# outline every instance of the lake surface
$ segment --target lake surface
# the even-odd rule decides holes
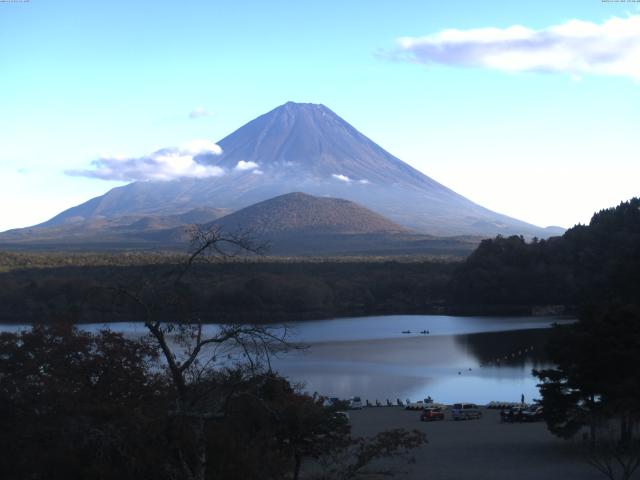
[[[290,341],[306,345],[306,350],[286,353],[272,359],[272,366],[291,381],[302,384],[305,391],[344,398],[358,395],[373,402],[408,398],[413,401],[430,396],[436,401],[450,403],[465,401],[485,404],[492,400],[519,401],[522,394],[527,402],[539,397],[536,380],[530,371],[551,366],[543,351],[550,333],[549,327],[555,322],[562,323],[572,320],[546,317],[459,317],[430,315],[346,318],[296,323],[288,325],[288,337]],[[143,323],[119,323],[106,326],[132,337],[143,336],[146,332]],[[93,331],[104,328],[105,324],[88,324],[81,328]],[[25,327],[5,325],[0,330],[14,331]],[[211,325],[206,327],[213,332],[218,326]]]
[[[273,362],[276,369],[293,381],[304,382],[306,391],[344,398],[357,395],[372,402],[409,398],[413,401],[430,396],[436,401],[450,403],[465,401],[485,404],[492,400],[519,401],[524,394],[526,402],[539,397],[536,378],[531,375],[532,369],[551,367],[544,351],[550,332],[549,328],[554,322],[565,323],[566,319],[543,317],[462,317],[440,316],[385,316],[328,320],[299,324],[291,337],[310,345],[306,351],[290,353]]]

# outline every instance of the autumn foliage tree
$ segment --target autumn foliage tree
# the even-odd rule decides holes
[[[0,451],[0,478],[61,478],[132,479],[154,470],[154,462],[147,462],[148,456],[155,456],[153,449],[163,450],[162,435],[152,434],[161,431],[158,413],[166,400],[166,382],[154,372],[157,365],[157,352],[146,344],[126,339],[120,334],[104,330],[94,335],[80,331],[66,323],[50,326],[37,326],[22,333],[0,333]]]
[[[67,324],[56,324],[0,335],[0,472],[0,478],[21,478],[54,480],[74,478],[119,479],[155,478],[161,480],[184,478],[182,461],[194,463],[200,447],[204,447],[207,461],[204,479],[282,479],[313,478],[309,472],[321,472],[324,479],[357,478],[377,459],[403,455],[426,441],[422,432],[386,431],[371,439],[354,438],[346,417],[316,398],[303,394],[276,373],[241,364],[203,371],[197,383],[190,377],[185,386],[188,403],[181,405],[183,412],[176,412],[177,395],[166,370],[159,362],[156,350],[144,342],[129,340],[112,331],[83,332]],[[194,435],[189,414],[196,415],[202,426],[204,441]]]

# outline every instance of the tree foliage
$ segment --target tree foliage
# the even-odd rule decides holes
[[[354,478],[378,458],[405,454],[425,441],[420,432],[389,431],[371,439],[353,438],[348,420],[333,407],[325,407],[320,399],[303,394],[275,373],[238,365],[202,371],[200,378],[187,377],[185,399],[190,403],[181,405],[170,375],[158,360],[157,351],[146,342],[128,340],[120,334],[104,331],[93,334],[81,331],[67,324],[56,324],[0,335],[0,472],[0,478],[61,479],[75,478],[116,479],[122,480],[144,478],[185,479],[184,467],[198,462],[199,439],[193,435],[195,426],[201,428],[207,461],[203,479],[296,479],[306,464],[327,465],[332,458],[348,459],[341,469],[334,466],[323,478]]]
[[[570,229],[562,236],[528,242],[522,237],[499,237],[483,241],[474,253],[456,269],[450,285],[449,302],[455,305],[492,305],[515,306],[550,305],[594,305],[613,302],[621,304],[635,301],[640,289],[640,198],[635,198],[616,207],[595,213],[588,226],[578,225]]]
[[[154,455],[151,448],[161,448],[162,438],[158,415],[166,401],[166,383],[156,372],[157,352],[147,344],[127,340],[120,334],[104,330],[93,336],[67,325],[35,326],[32,330],[17,334],[0,333],[0,450],[0,477],[5,478],[138,478],[154,471],[155,463],[147,460]]]
[[[204,322],[248,322],[265,323],[361,315],[413,313],[428,313],[442,307],[447,283],[456,264],[448,261],[414,260],[324,259],[265,260],[253,257],[229,259],[204,258],[194,265],[182,286],[183,301],[188,299],[190,311],[197,311]],[[60,266],[61,259],[41,267],[25,267],[0,274],[0,322],[11,323],[46,322],[61,318],[82,322],[130,321],[136,319],[137,305],[118,296],[109,287],[116,283],[147,285],[148,290],[154,289],[159,298],[174,294],[174,286],[166,279],[184,265],[185,257],[141,257],[131,255],[131,265],[126,265],[126,257],[104,257],[104,262],[113,261],[113,265],[100,265],[101,259],[94,257],[80,257],[87,262],[72,266]],[[162,311],[165,320],[170,320],[181,314],[177,307],[186,305],[182,301]]]
[[[638,305],[604,307],[583,313],[579,322],[570,326],[556,327],[556,335],[549,348],[551,357],[556,364],[556,368],[535,372],[542,381],[541,388],[546,421],[551,431],[563,437],[571,437],[585,425],[590,426],[593,439],[598,425],[606,424],[607,419],[615,418],[620,421],[620,440],[625,444],[631,440],[633,428],[640,420],[640,373],[637,367],[640,362],[640,309]]]

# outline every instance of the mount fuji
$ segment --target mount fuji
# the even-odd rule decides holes
[[[162,181],[138,181],[112,189],[103,195],[64,211],[38,226],[3,233],[4,240],[43,237],[64,238],[65,231],[81,232],[85,226],[106,226],[149,225],[175,227],[177,219],[193,216],[189,212],[197,212],[200,223],[272,198],[294,192],[302,192],[309,195],[345,199],[357,203],[416,233],[442,236],[465,235],[480,236],[509,235],[513,234],[544,237],[562,233],[562,229],[556,227],[542,228],[487,209],[471,201],[408,165],[376,144],[324,105],[288,102],[256,118],[218,142],[223,153],[196,160],[218,168],[220,175],[203,178],[184,177]],[[201,216],[202,211],[211,211],[211,218]]]

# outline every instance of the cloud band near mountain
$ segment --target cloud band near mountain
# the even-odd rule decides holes
[[[422,37],[406,37],[398,39],[398,45],[393,55],[396,59],[425,64],[436,64],[493,69],[508,72],[545,72],[566,73],[577,76],[594,74],[629,77],[640,82],[640,15],[631,15],[625,18],[614,17],[600,24],[572,19],[565,23],[539,30],[516,25],[505,28],[484,28],[463,30],[451,29]]]
[[[67,171],[67,175],[122,181],[166,180],[171,180],[184,177],[201,178],[220,176],[224,174],[224,170],[217,166],[210,165],[209,162],[213,157],[222,154],[222,149],[216,144],[207,140],[196,140],[179,147],[164,148],[142,157],[103,156],[91,162],[93,168]]]

